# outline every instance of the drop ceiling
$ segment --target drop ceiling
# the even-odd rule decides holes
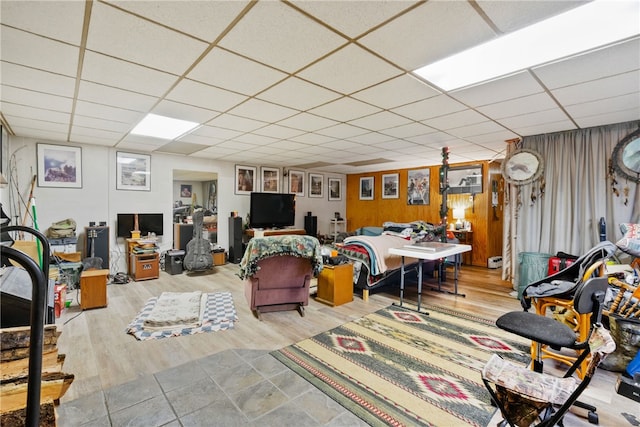
[[[452,163],[502,158],[509,139],[640,119],[640,37],[529,69],[482,84],[447,92],[411,74],[413,69],[580,5],[579,1],[256,1],[1,1],[1,43],[1,118],[9,134],[66,144],[95,144],[132,152],[165,153],[237,163],[281,167],[304,167],[328,172],[355,173],[440,164],[442,147],[449,146]],[[174,141],[141,137],[129,132],[149,112],[202,123],[197,130]]]

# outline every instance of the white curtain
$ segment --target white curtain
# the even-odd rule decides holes
[[[558,133],[524,137],[519,148],[528,148],[541,154],[544,165],[544,192],[539,181],[517,187],[505,185],[505,198],[509,190],[511,211],[509,226],[504,228],[503,260],[511,260],[511,264],[503,263],[503,278],[508,279],[517,275],[517,254],[523,252],[541,252],[554,254],[560,251],[576,255],[582,255],[599,242],[598,222],[602,216],[606,219],[607,239],[615,243],[621,236],[618,225],[623,222],[637,222],[640,199],[639,185],[616,176],[618,195],[613,191],[608,166],[611,155],[617,143],[640,126],[640,121],[625,123]]]

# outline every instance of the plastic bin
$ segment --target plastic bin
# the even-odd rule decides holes
[[[518,254],[518,259],[520,266],[519,270],[518,291],[518,299],[520,299],[525,288],[532,283],[547,277],[549,259],[553,256],[547,253],[529,252],[522,252]]]

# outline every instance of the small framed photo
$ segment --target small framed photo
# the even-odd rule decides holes
[[[235,165],[235,174],[236,178],[235,185],[235,194],[243,194],[248,195],[253,192],[256,187],[256,167],[249,166]]]
[[[430,205],[430,171],[428,167],[423,169],[411,170],[408,171],[407,202],[408,205]]]
[[[180,197],[183,198],[191,198],[192,196],[192,185],[188,184],[181,184],[180,187]]]
[[[374,200],[374,177],[361,177],[360,179],[359,200]]]
[[[81,148],[79,147],[56,145],[37,143],[37,169],[38,187],[82,188],[82,169]]]
[[[382,199],[396,198],[400,197],[399,196],[399,176],[398,172],[393,174],[382,174]]]
[[[265,167],[261,167],[261,172],[262,192],[275,193],[280,193],[280,168]]]
[[[328,201],[342,201],[342,182],[340,178],[328,178]]]
[[[149,155],[128,153],[122,152],[116,152],[116,190],[150,191],[150,166],[151,156]]]
[[[309,173],[309,197],[321,198],[324,197],[324,176],[320,174]]]
[[[304,172],[295,170],[289,170],[288,178],[289,182],[289,192],[294,194],[298,196],[304,197],[305,193],[304,190],[304,179],[305,175]]]

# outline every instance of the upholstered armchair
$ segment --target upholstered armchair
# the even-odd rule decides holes
[[[284,235],[254,238],[250,240],[240,264],[239,276],[244,282],[246,299],[257,318],[261,320],[261,313],[266,312],[296,309],[304,317],[304,307],[308,305],[310,281],[312,277],[316,276],[322,268],[322,256],[319,242],[315,237],[298,235]]]

